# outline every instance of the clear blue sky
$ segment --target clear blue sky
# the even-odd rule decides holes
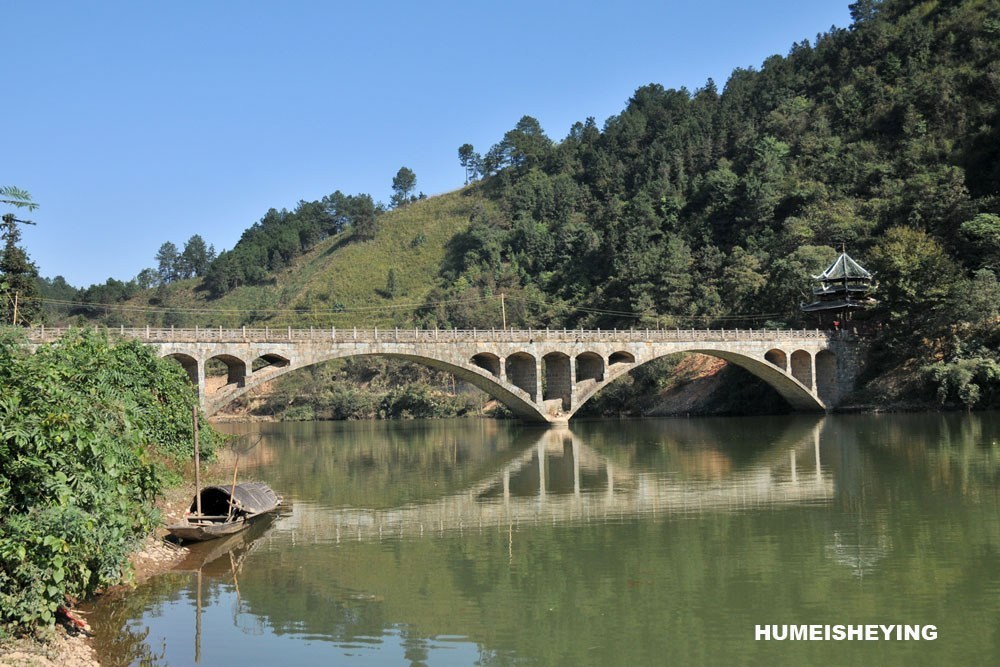
[[[712,77],[721,89],[734,67],[758,67],[769,54],[786,54],[792,43],[849,23],[848,0],[666,0],[642,2],[553,2],[546,0],[487,2],[176,1],[172,2],[8,0],[4,2],[0,64],[5,88],[0,114],[4,134],[0,184],[26,188],[41,207],[30,216],[39,226],[25,229],[24,244],[43,276],[63,275],[72,285],[85,286],[111,277],[127,280],[149,265],[162,242],[182,243],[197,232],[218,250],[233,247],[242,232],[272,207],[283,208],[339,190],[389,200],[392,176],[404,164],[417,174],[417,189],[431,195],[453,190],[464,182],[456,148],[467,141],[483,153],[524,115],[536,116],[551,139],[562,140],[573,123],[594,116],[599,124],[621,111],[636,88],[649,83],[695,90]]]

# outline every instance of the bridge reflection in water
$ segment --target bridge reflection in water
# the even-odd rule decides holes
[[[291,514],[282,518],[273,533],[292,532],[296,542],[358,541],[434,535],[469,530],[511,530],[523,525],[585,523],[607,521],[618,522],[641,516],[747,511],[756,508],[831,502],[834,495],[833,475],[820,464],[820,420],[808,429],[797,429],[763,453],[763,459],[753,466],[706,479],[680,479],[673,475],[633,469],[626,464],[616,463],[585,444],[579,435],[567,428],[540,431],[536,441],[491,476],[458,493],[454,493],[435,500],[388,509],[330,508],[307,503],[293,504]]]

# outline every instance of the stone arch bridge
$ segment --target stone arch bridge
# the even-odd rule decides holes
[[[820,330],[669,330],[432,329],[242,328],[159,329],[150,327],[110,329],[110,333],[142,341],[156,348],[161,356],[175,358],[190,375],[206,413],[212,414],[248,391],[286,373],[330,360],[358,356],[383,356],[415,362],[450,373],[490,394],[527,422],[565,424],[596,392],[643,364],[670,354],[690,352],[712,355],[742,367],[774,387],[796,411],[828,411],[852,388],[859,364],[854,340]],[[206,364],[213,359],[224,363],[227,370],[223,383],[206,383]],[[29,336],[34,343],[50,342],[65,334],[63,329],[35,328]]]

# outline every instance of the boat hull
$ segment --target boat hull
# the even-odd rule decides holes
[[[249,526],[252,518],[242,517],[235,520],[225,522],[201,524],[195,523],[184,523],[166,527],[168,532],[176,538],[183,541],[193,542],[210,540],[240,532]]]

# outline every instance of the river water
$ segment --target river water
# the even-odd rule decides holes
[[[97,651],[107,664],[237,665],[607,665],[1000,664],[1000,413],[938,415],[877,415],[582,422],[558,431],[485,420],[376,423],[299,423],[226,425],[224,430],[265,436],[240,465],[247,477],[266,481],[286,498],[282,515],[233,541],[200,544],[181,569],[152,579],[130,594],[103,598],[89,619],[98,634]],[[835,641],[757,640],[758,626],[806,625],[923,625],[924,640]]]

